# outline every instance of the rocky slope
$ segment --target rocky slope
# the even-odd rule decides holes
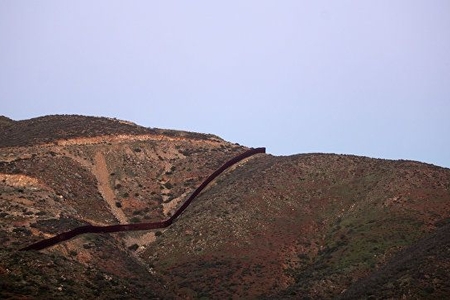
[[[175,223],[166,229],[149,232],[105,234],[88,234],[39,252],[18,252],[20,248],[45,237],[86,224],[100,225],[157,221],[167,218],[203,180],[226,161],[245,151],[246,147],[230,143],[212,135],[147,128],[119,120],[78,116],[49,116],[23,121],[0,118],[0,240],[4,246],[0,251],[0,294],[2,298],[32,299],[37,298],[170,298],[309,298],[318,299],[338,297],[343,298],[441,298],[450,295],[449,235],[450,205],[450,170],[418,162],[382,160],[356,156],[325,154],[307,154],[281,157],[259,154],[246,160],[222,175],[200,195]]]

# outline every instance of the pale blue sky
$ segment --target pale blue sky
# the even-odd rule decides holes
[[[186,130],[216,134],[227,140],[249,146],[266,146],[270,154],[283,155],[310,152],[343,153],[395,159],[413,159],[450,168],[450,1],[385,0],[369,1],[208,1],[44,1],[0,0],[0,113],[17,120],[52,114],[78,114],[114,117],[129,120],[144,126]]]

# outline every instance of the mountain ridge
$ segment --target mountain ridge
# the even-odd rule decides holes
[[[15,251],[33,241],[88,224],[107,225],[157,221],[171,216],[184,199],[210,174],[229,159],[249,149],[211,135],[150,129],[117,120],[72,115],[43,117],[29,122],[1,118],[0,150],[0,240],[4,246],[0,251],[1,296],[8,298],[90,298],[102,295],[108,298],[313,298],[413,298],[444,297],[449,295],[448,236],[447,223],[450,218],[450,169],[413,161],[376,159],[351,155],[321,154],[302,154],[278,157],[263,153],[239,163],[212,182],[171,227],[165,229],[140,233],[90,234],[39,252],[22,253]],[[427,249],[432,249],[433,256],[427,256]]]
[[[80,115],[50,115],[48,116],[38,117],[26,120],[16,121],[3,116],[0,121],[3,126],[0,136],[0,147],[6,147],[29,146],[36,144],[46,144],[50,143],[61,142],[60,140],[71,140],[79,138],[105,138],[111,136],[119,137],[136,136],[148,137],[155,136],[155,138],[164,136],[168,138],[183,138],[210,140],[222,140],[217,136],[210,134],[204,134],[186,131],[152,128],[148,128],[126,121],[113,118],[99,117],[88,117]]]

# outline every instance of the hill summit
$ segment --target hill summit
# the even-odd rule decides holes
[[[107,118],[64,115],[14,121],[6,117],[0,117],[0,241],[4,247],[0,251],[1,298],[61,298],[74,299],[95,297],[128,299],[169,298],[259,298],[263,299],[310,298],[447,298],[450,294],[450,170],[419,162],[385,160],[347,155],[323,154],[302,154],[279,157],[258,153],[230,168],[211,183],[173,224],[164,229],[104,234],[85,234],[41,251],[16,251],[32,243],[84,225],[100,226],[161,221],[171,216],[204,180],[227,161],[247,151],[248,147],[228,142],[214,135],[142,127],[129,122]]]

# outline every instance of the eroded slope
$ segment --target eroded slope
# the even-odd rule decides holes
[[[136,255],[155,239],[154,232],[144,232],[110,235],[87,235],[40,253],[25,254],[14,251],[25,245],[84,224],[104,225],[133,222],[150,222],[165,219],[176,209],[181,201],[207,176],[228,159],[240,153],[244,148],[209,135],[161,130],[151,131],[140,128],[131,128],[131,134],[123,134],[122,121],[81,117],[82,121],[93,126],[95,130],[85,127],[78,117],[56,116],[37,120],[47,124],[40,129],[39,124],[28,133],[13,135],[12,142],[3,140],[0,153],[0,237],[4,247],[1,254],[4,259],[0,267],[4,293],[16,292],[25,295],[58,297],[72,294],[76,298],[95,295],[99,290],[88,287],[95,282],[95,278],[102,277],[111,284],[108,294],[112,295],[119,291],[139,295],[170,295],[170,291],[150,268],[141,262]],[[32,261],[46,261],[50,259],[60,262],[53,272],[40,273],[41,264]],[[71,277],[65,284],[54,276]],[[82,287],[79,293],[74,292],[76,282]],[[36,124],[36,120],[18,125]],[[54,127],[48,132],[42,130],[49,127]],[[108,127],[102,127],[105,122],[110,122]],[[122,135],[113,135],[121,130]]]

